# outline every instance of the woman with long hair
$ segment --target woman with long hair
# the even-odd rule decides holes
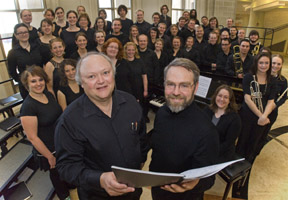
[[[172,49],[168,49],[167,52],[169,58],[169,62],[170,62],[176,58],[182,58],[184,57],[184,53],[181,47],[181,38],[179,36],[175,36],[172,40]]]
[[[220,85],[216,90],[212,96],[210,106],[205,108],[204,111],[208,114],[209,118],[216,127],[219,135],[220,147],[219,157],[221,162],[229,161],[234,159],[235,155],[235,142],[241,131],[241,119],[237,113],[238,109],[233,91],[228,85]]]
[[[154,52],[155,52],[159,61],[159,72],[155,72],[160,74],[159,75],[158,77],[160,77],[159,84],[162,85],[163,85],[164,81],[164,71],[165,67],[169,64],[169,59],[167,54],[164,50],[163,52],[164,42],[162,39],[158,38],[157,37],[155,44],[155,48]]]
[[[95,30],[91,28],[90,29],[91,22],[88,14],[84,12],[80,14],[77,22],[82,30],[86,34],[88,42],[87,47],[88,51],[93,50],[95,47],[94,38],[94,34]]]
[[[252,163],[257,155],[258,155],[262,148],[263,140],[267,141],[266,140],[267,135],[264,134],[268,133],[265,131],[269,125],[270,121],[270,115],[273,110],[274,106],[274,101],[276,94],[276,84],[275,79],[271,75],[271,58],[269,54],[265,53],[259,53],[254,59],[253,65],[251,67],[251,72],[246,74],[243,79],[242,85],[243,85],[244,100],[241,108],[239,113],[242,120],[242,130],[236,148],[236,152],[245,158]]]
[[[112,27],[112,22],[107,20],[106,21],[107,15],[106,10],[104,9],[100,9],[98,12],[98,17],[102,17],[102,20],[103,18],[105,23],[106,29],[106,35],[110,34],[110,33],[112,30],[111,25]]]
[[[65,12],[63,8],[61,7],[56,7],[55,12],[56,18],[56,22],[53,22],[60,27],[61,27],[62,31],[67,28],[69,27],[69,23],[65,20]]]
[[[159,31],[157,27],[151,27],[148,33],[148,48],[153,49],[151,50],[155,50],[155,43],[157,38],[159,38]]]
[[[85,33],[84,32],[80,32],[76,34],[75,38],[75,42],[77,46],[77,51],[74,52],[70,57],[70,58],[75,60],[77,61],[82,57],[86,55],[88,51],[87,48],[88,39]]]
[[[78,84],[75,79],[76,71],[76,61],[72,59],[66,59],[61,63],[60,68],[60,79],[61,77],[59,90],[57,92],[57,96],[58,102],[62,109],[64,111],[68,105],[83,94],[84,92],[83,88],[79,85]]]
[[[138,27],[136,25],[132,25],[130,28],[129,38],[130,42],[134,42],[138,47],[138,42],[139,32]]]
[[[106,24],[104,19],[101,17],[97,17],[94,24],[93,29],[94,27],[95,32],[100,31],[104,31],[106,35],[110,33],[107,31],[107,29]]]
[[[95,51],[100,52],[102,52],[102,48],[105,42],[106,33],[103,31],[96,31],[94,35],[95,42],[96,44]]]

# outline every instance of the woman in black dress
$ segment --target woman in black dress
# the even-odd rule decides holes
[[[179,36],[175,36],[172,40],[172,49],[168,49],[167,52],[169,58],[169,62],[170,62],[176,58],[182,58],[184,57],[184,53],[182,48],[181,47],[181,38]]]
[[[115,75],[115,79],[116,89],[121,90],[129,93],[132,94],[133,81],[132,72],[127,62],[123,57],[123,50],[122,43],[116,38],[110,38],[105,42],[101,51],[105,54],[111,59],[112,63],[115,67],[116,71]]]
[[[164,83],[164,71],[165,67],[169,64],[169,59],[167,54],[164,50],[163,52],[164,42],[162,39],[158,38],[155,43],[155,48],[154,52],[155,52],[159,61],[159,72],[155,72],[157,73],[161,76],[159,76],[160,78],[159,83],[162,87]]]
[[[65,58],[70,58],[71,54],[78,50],[75,42],[75,38],[76,34],[80,32],[81,30],[80,28],[76,26],[78,16],[76,12],[72,10],[71,10],[67,12],[67,18],[69,25],[69,27],[62,31],[60,35],[60,37],[64,42],[66,47],[65,50]]]
[[[94,32],[100,31],[104,31],[106,35],[110,33],[108,32],[106,27],[105,20],[101,17],[97,17],[95,21],[93,29],[96,31]]]
[[[133,94],[143,107],[143,103],[144,97],[148,97],[148,83],[147,74],[145,69],[145,65],[144,63],[140,58],[136,44],[132,42],[129,42],[125,44],[124,49],[124,57],[128,62],[129,66],[132,71],[133,77],[133,82],[134,84],[132,89]]]
[[[96,46],[95,51],[100,52],[102,52],[102,48],[104,44],[106,35],[107,34],[103,31],[96,31],[95,33],[95,37],[94,35]]]
[[[73,52],[70,58],[75,60],[77,61],[82,57],[86,55],[88,51],[87,48],[88,39],[85,33],[84,32],[80,32],[76,34],[75,38],[75,42],[77,46],[77,51]]]
[[[51,60],[45,65],[44,69],[48,76],[50,81],[47,83],[47,87],[48,91],[54,95],[56,97],[58,89],[59,89],[60,79],[59,72],[60,64],[63,62],[64,58],[65,45],[62,39],[58,38],[57,38],[50,40],[50,49],[53,56]]]
[[[53,23],[52,28],[52,33],[55,37],[59,37],[62,30],[60,26],[59,26],[54,22],[55,18],[55,14],[53,10],[48,8],[48,9],[45,10],[44,14],[44,18],[51,21]],[[41,30],[41,25],[40,28],[37,30],[42,34],[44,33]]]
[[[218,161],[223,162],[233,160],[235,155],[235,142],[241,131],[241,120],[237,112],[237,106],[234,94],[231,88],[227,85],[220,85],[216,90],[213,96],[212,95],[210,106],[206,107],[204,111],[208,114],[209,118],[216,127],[219,135],[220,147],[219,158],[221,159]]]
[[[259,53],[254,59],[253,65],[251,67],[251,72],[246,74],[243,79],[242,86],[243,84],[244,100],[242,106],[239,113],[242,121],[242,130],[236,148],[236,152],[245,158],[252,163],[261,150],[263,142],[267,136],[265,131],[269,125],[270,121],[270,115],[273,110],[275,104],[274,101],[276,94],[276,83],[275,79],[271,75],[271,58],[269,54],[265,53]],[[256,93],[258,90],[254,81],[254,77],[259,85],[259,91],[261,94],[258,99],[262,101],[258,104],[259,101],[253,101],[252,97],[254,96],[253,91],[251,93],[251,87]]]
[[[72,59],[66,59],[61,63],[60,68],[60,77],[61,77],[59,90],[57,92],[57,97],[59,105],[61,106],[63,111],[65,110],[67,106],[84,93],[83,88],[79,85],[78,84],[75,79],[76,69],[76,61]]]
[[[158,28],[154,27],[152,27],[151,29],[150,27],[148,38],[148,48],[153,49],[151,50],[155,50],[155,47],[156,39],[159,38],[159,32]]]
[[[34,65],[43,66],[42,54],[41,56],[40,51],[39,44],[36,42],[30,42],[29,39],[29,30],[27,26],[22,23],[20,24],[15,25],[14,30],[14,35],[17,40],[17,44],[10,50],[7,57],[8,65],[8,71],[10,75],[15,81],[19,83],[19,87],[20,93],[23,99],[28,95],[27,91],[23,86],[20,80],[20,76],[23,71],[25,71],[26,67],[29,66]]]
[[[94,34],[95,30],[91,28],[90,28],[89,24],[91,24],[90,18],[89,17],[87,13],[81,13],[80,16],[79,14],[78,23],[80,27],[86,35],[87,37],[88,42],[87,46],[87,50],[90,51],[94,49],[95,47],[94,38]]]
[[[65,19],[65,12],[63,8],[61,7],[57,7],[55,10],[56,18],[56,22],[53,22],[60,27],[62,31],[67,28],[69,27],[69,25],[67,21]]]
[[[45,171],[49,170],[50,174],[50,179],[55,189],[57,196],[62,200],[66,199],[69,195],[69,190],[65,182],[61,181],[58,173],[55,167],[56,163],[54,141],[54,134],[55,124],[58,118],[62,112],[61,108],[57,102],[52,94],[45,90],[45,84],[49,81],[48,77],[42,68],[37,66],[32,66],[26,70],[22,73],[21,78],[22,83],[30,93],[24,101],[20,111],[20,115],[21,123],[29,141],[33,144],[33,152],[34,158],[40,169]]]
[[[110,33],[112,30],[111,25],[112,27],[112,22],[107,20],[106,21],[107,15],[106,11],[105,9],[101,9],[100,11],[99,9],[98,16],[98,17],[102,17],[104,19],[106,28],[105,32],[106,30],[106,35],[110,34]]]
[[[130,42],[134,42],[138,47],[138,42],[139,32],[138,27],[136,25],[132,25],[130,28],[129,38]]]

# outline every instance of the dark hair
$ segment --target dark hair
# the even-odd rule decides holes
[[[259,38],[259,32],[256,30],[251,30],[249,34],[249,39],[250,37],[250,36],[255,35],[257,35]]]
[[[197,17],[197,13],[196,9],[191,9],[190,12],[190,19],[195,19],[196,21]],[[195,11],[195,16],[192,16],[192,12]]]
[[[209,25],[208,25],[210,28],[210,23],[212,20],[216,20],[216,28],[218,28],[219,23],[217,18],[215,17],[211,17],[209,20]]]
[[[166,5],[162,5],[160,8],[160,12],[162,13],[163,8],[166,7],[167,8],[167,12],[169,12],[169,9],[167,5],[165,4]]]
[[[48,83],[49,81],[48,75],[46,73],[43,69],[43,68],[40,67],[35,65],[34,65],[27,67],[25,71],[21,74],[21,81],[23,85],[26,89],[27,90],[29,91],[29,87],[28,84],[29,86],[28,79],[29,75],[34,76],[38,76],[44,79],[45,83]]]
[[[77,41],[77,39],[81,36],[85,37],[88,43],[88,40],[87,35],[83,32],[78,32],[75,36],[75,41]]]
[[[107,14],[105,9],[100,9],[98,12],[98,17],[100,17],[100,13],[103,12],[105,15],[105,19],[107,16]]]
[[[127,15],[128,10],[126,6],[122,4],[118,6],[120,7],[117,8],[117,10],[118,15],[120,15],[120,11],[123,9]]]
[[[40,25],[40,29],[45,21],[46,23],[53,27],[53,25],[52,21],[44,18],[45,19],[41,20]]]
[[[227,41],[230,45],[231,43],[231,39],[229,38],[225,38],[221,40],[221,44],[222,42],[223,41]]]
[[[180,41],[180,46],[181,46],[182,43],[182,41],[181,41],[181,37],[178,36],[175,36],[172,38],[172,48],[173,48],[173,42],[175,39],[178,39]],[[180,48],[182,48],[180,47]]]
[[[52,16],[55,17],[55,12],[51,9],[49,8],[45,10],[44,15],[48,14],[47,13],[47,12],[51,12]]]
[[[105,19],[101,17],[97,17],[95,20],[94,27],[92,27],[96,30],[94,31],[98,31],[98,27],[97,24],[98,20],[102,20],[104,24],[103,29],[105,32],[106,30],[106,26]]]
[[[65,74],[65,66],[70,65],[74,67],[76,71],[76,67],[77,63],[76,60],[72,59],[64,59],[61,63],[59,68],[60,76],[60,85],[63,86],[67,86],[68,84],[68,80]]]
[[[233,91],[228,85],[222,84],[224,85],[220,85],[215,91],[211,99],[211,102],[209,106],[211,110],[215,113],[217,111],[218,107],[216,103],[216,98],[219,92],[223,89],[227,90],[229,94],[229,101],[230,101],[226,110],[225,109],[225,113],[232,112],[237,112],[238,108]]]
[[[241,40],[239,44],[240,46],[242,43],[243,42],[248,42],[250,46],[250,41],[247,39],[245,38]]]
[[[267,83],[270,83],[271,69],[271,64],[272,64],[271,60],[271,56],[270,54],[265,52],[262,52],[258,54],[254,57],[252,67],[251,65],[250,72],[253,74],[251,75],[255,75],[257,74],[258,68],[258,64],[259,60],[263,57],[265,57],[269,58],[270,63],[269,64],[269,68],[267,72],[266,73],[266,77]],[[257,76],[256,75],[256,80],[257,80]]]
[[[123,57],[123,47],[121,42],[116,38],[112,37],[113,38],[109,38],[103,45],[102,48],[102,52],[106,54],[107,56],[107,49],[110,43],[114,43],[113,42],[118,44],[118,54],[116,56],[117,60],[121,60]]]
[[[122,27],[122,23],[120,18],[114,18],[112,21],[112,25],[114,21],[119,21]]]
[[[64,7],[56,7],[55,10],[55,15],[57,11],[57,10],[61,9],[64,13],[65,12],[63,8]]]
[[[134,25],[132,25],[129,30],[129,39],[132,43],[133,42],[132,35],[132,28],[136,28],[138,31],[137,41],[138,41],[139,31],[138,26]]]
[[[205,18],[208,19],[208,17],[206,16],[202,16],[201,19]]]
[[[149,30],[148,38],[151,39],[151,34],[150,36],[151,31],[155,31],[156,33],[156,38],[159,38],[159,32],[158,28],[154,27],[151,27]]]
[[[266,47],[262,47],[259,52],[263,52],[264,50],[268,52],[267,53],[271,54],[269,55],[272,56],[272,52],[270,48]],[[282,56],[281,60],[283,58]]]
[[[185,17],[181,16],[178,20],[178,22],[182,20],[185,20],[186,21]]]
[[[88,27],[89,29],[89,24],[91,24],[91,21],[88,14],[86,13],[81,13],[79,16],[78,21],[78,25],[81,18],[86,18],[88,22]]]
[[[160,13],[156,12],[155,11],[152,15],[152,18],[155,14],[156,15],[160,18],[159,19],[161,18]]]
[[[77,16],[75,17],[78,18],[78,16],[77,12],[73,10],[69,10],[66,14],[66,18],[68,19],[69,14],[73,13]]]
[[[29,30],[26,24],[22,23],[18,23],[20,24],[16,24],[14,27],[14,33],[16,36],[18,28],[23,27],[25,27],[29,32]]]

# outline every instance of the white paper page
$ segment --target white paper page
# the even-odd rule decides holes
[[[200,75],[199,78],[199,85],[198,89],[196,93],[197,96],[204,98],[206,98],[208,92],[212,79],[213,78],[210,78],[203,76]]]
[[[199,178],[205,178],[212,175],[217,173],[226,167],[234,163],[244,160],[244,158],[240,159],[223,163],[209,166],[195,169],[188,170],[181,173],[181,174],[185,175],[184,179],[187,180],[191,180]]]

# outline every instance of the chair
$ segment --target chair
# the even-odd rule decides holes
[[[248,161],[244,160],[239,162],[238,162],[231,165],[225,168],[218,173],[219,176],[227,183],[224,194],[222,200],[226,200],[230,190],[233,184],[237,181],[241,179],[243,179],[242,185],[244,185],[245,182],[251,168],[251,164]]]

